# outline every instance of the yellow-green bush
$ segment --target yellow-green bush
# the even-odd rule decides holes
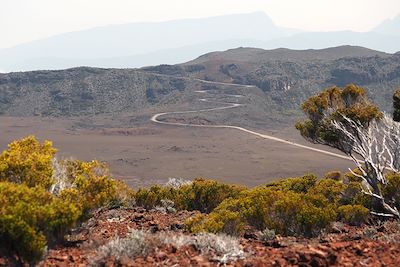
[[[332,222],[336,220],[341,203],[346,184],[339,180],[326,178],[318,181],[314,175],[307,175],[303,177],[292,178],[267,185],[241,191],[236,197],[227,198],[208,215],[201,215],[192,219],[187,222],[188,231],[197,232],[205,231],[210,232],[223,232],[237,235],[243,232],[245,226],[248,225],[260,230],[267,228],[274,229],[277,233],[287,235],[297,235],[312,236],[317,234]]]
[[[179,202],[181,203],[181,209],[192,210],[196,210],[207,213],[211,212],[217,206],[224,200],[238,195],[238,193],[245,189],[244,187],[233,185],[224,184],[213,180],[196,179],[192,184],[181,186],[181,198]]]
[[[308,193],[312,195],[316,195],[320,194],[324,196],[329,203],[334,204],[338,203],[341,199],[343,196],[342,194],[346,187],[346,185],[341,181],[339,181],[334,179],[324,178],[326,179],[322,179],[315,184],[315,186],[309,189]]]
[[[175,204],[175,208],[182,210],[197,210],[205,213],[209,213],[223,201],[228,198],[237,196],[239,192],[245,189],[245,187],[224,184],[216,181],[201,179],[194,179],[192,183],[183,185],[180,187],[176,188],[168,186],[163,186],[155,185],[147,189],[139,189],[135,194],[135,199],[137,204],[148,209],[161,205],[161,200],[166,199],[172,200]]]
[[[370,214],[368,209],[361,205],[343,205],[338,208],[339,216],[342,221],[351,225],[356,225],[358,226],[366,222]]]
[[[306,193],[310,188],[314,187],[317,182],[318,178],[314,175],[313,174],[309,174],[301,177],[297,177],[289,178],[276,182],[265,185],[268,187],[273,187],[280,190],[288,190],[293,191],[299,193]]]
[[[224,232],[230,234],[240,234],[243,230],[245,225],[249,225],[261,230],[266,228],[273,229],[278,233],[288,235],[302,235],[311,236],[326,226],[332,221],[336,219],[336,213],[333,205],[328,204],[328,201],[321,195],[317,196],[323,200],[316,201],[316,196],[310,196],[305,193],[299,193],[289,190],[277,190],[272,187],[258,187],[241,193],[237,198],[231,198],[224,201],[206,217],[194,218],[186,223],[189,231],[198,232],[204,231],[213,232]]]
[[[357,121],[365,125],[375,119],[378,120],[382,118],[383,114],[378,107],[371,103],[367,96],[364,88],[357,86],[353,84],[349,84],[343,88],[339,88],[335,86],[325,89],[317,95],[312,96],[300,106],[308,119],[301,122],[296,123],[295,127],[299,130],[301,135],[308,140],[312,142],[319,143],[335,147],[343,151],[342,141],[345,136],[334,128],[331,123],[332,119],[344,122],[343,115],[355,121]]]
[[[39,259],[43,252],[47,241],[53,242],[60,238],[65,231],[75,223],[81,214],[80,206],[72,203],[62,201],[48,192],[43,187],[30,187],[23,185],[7,182],[0,182],[0,243],[1,251],[5,251],[12,256],[17,256],[19,261],[25,260],[29,262],[33,262]]]
[[[343,177],[341,172],[339,171],[333,171],[326,173],[324,176],[325,179],[331,179],[339,181],[343,180]]]
[[[80,203],[85,211],[88,211],[102,206],[118,197],[121,192],[117,190],[119,183],[110,177],[108,169],[105,164],[97,161],[84,162],[77,160],[72,161],[66,161],[62,162],[67,170],[67,174],[73,187],[65,192],[61,192],[61,197],[66,199],[66,195],[69,194],[69,198],[74,199],[75,203]]]
[[[111,178],[106,166],[98,161],[84,162],[78,160],[54,161],[54,157],[56,150],[48,140],[41,144],[32,136],[25,138],[10,144],[8,149],[0,155],[0,253],[9,258],[22,263],[34,263],[40,258],[44,251],[46,246],[51,246],[63,238],[65,231],[87,217],[90,211],[108,204],[113,201],[129,201],[133,193],[126,185]],[[58,191],[53,191],[53,186],[59,183]],[[56,162],[58,167],[53,168]]]
[[[386,199],[390,201],[397,206],[395,207],[400,210],[400,174],[398,173],[390,173],[386,175],[387,183],[382,189],[382,193],[385,198]]]
[[[177,201],[179,192],[179,189],[174,188],[165,186],[153,185],[148,189],[144,188],[140,188],[134,195],[135,199],[137,205],[145,208],[150,209],[161,205],[161,200],[168,199],[174,201],[176,207],[178,205]]]
[[[53,172],[52,164],[52,160],[57,150],[53,148],[51,142],[47,141],[41,144],[36,140],[34,136],[28,136],[28,137],[15,141],[8,145],[8,150],[2,152],[0,156],[0,181],[7,181],[26,184],[31,187],[39,185],[47,189],[53,184],[52,176]]]

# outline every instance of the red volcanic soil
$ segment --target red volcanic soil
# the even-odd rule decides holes
[[[400,233],[398,223],[389,222],[380,226],[352,227],[340,224],[335,225],[329,233],[324,234],[317,238],[310,239],[278,236],[266,242],[261,242],[258,232],[249,230],[245,235],[239,238],[239,244],[245,256],[237,260],[228,262],[226,266],[400,266],[400,247],[399,242]],[[184,221],[197,213],[184,211],[169,214],[158,211],[147,211],[143,209],[137,208],[136,209],[99,211],[82,227],[69,235],[65,244],[50,250],[39,266],[87,266],[95,263],[97,248],[106,243],[117,236],[124,238],[130,229],[142,229],[151,234],[181,235],[194,237],[184,231]],[[139,256],[135,258],[129,258],[125,257],[118,260],[112,256],[102,260],[101,266],[217,266],[222,265],[215,258],[214,252],[203,253],[193,245],[179,246],[171,245],[163,246],[154,242],[154,249],[146,256]]]

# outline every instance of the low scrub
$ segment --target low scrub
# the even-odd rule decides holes
[[[334,174],[332,178],[326,178],[319,180],[313,175],[308,175],[301,177],[291,178],[251,189],[241,191],[236,197],[226,199],[208,215],[202,214],[187,221],[187,227],[189,231],[196,233],[200,232],[225,233],[232,235],[239,235],[243,233],[245,226],[251,226],[261,231],[267,228],[273,230],[278,234],[289,235],[300,235],[308,237],[317,235],[334,221],[341,219],[352,224],[360,224],[366,221],[369,210],[360,203],[354,203],[350,205],[346,203],[349,196],[344,194],[348,188],[349,183],[344,183],[340,175]]]
[[[199,178],[190,183],[179,183],[179,186],[172,186],[168,184],[164,186],[155,185],[147,189],[139,189],[135,194],[135,198],[137,205],[144,207],[147,209],[151,209],[158,206],[162,206],[162,201],[167,199],[173,201],[175,209],[182,210],[197,210],[204,213],[209,213],[223,201],[226,199],[237,196],[237,194],[245,189],[245,187],[224,184],[216,181],[203,179]]]
[[[93,265],[96,266],[104,264],[108,258],[115,257],[117,263],[124,257],[133,259],[137,257],[144,257],[155,251],[161,246],[172,245],[179,249],[180,247],[187,246],[192,246],[198,250],[203,255],[209,257],[213,260],[223,264],[226,264],[232,262],[245,256],[245,254],[236,238],[221,234],[218,235],[206,233],[197,235],[191,235],[160,233],[152,234],[142,230],[131,230],[125,239],[117,237],[106,244],[98,248],[96,257],[93,260]]]

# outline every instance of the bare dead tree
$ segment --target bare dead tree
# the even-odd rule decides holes
[[[400,122],[396,122],[385,113],[382,118],[373,120],[366,124],[355,121],[343,115],[343,120],[333,120],[331,123],[334,128],[343,134],[343,137],[340,141],[343,148],[342,151],[352,158],[355,164],[362,174],[359,174],[350,169],[351,173],[362,180],[362,192],[376,199],[382,206],[385,212],[378,212],[372,211],[371,213],[381,216],[400,218],[400,214],[395,204],[390,200],[385,199],[382,193],[382,189],[387,183],[385,176],[385,172],[390,171],[400,173]]]

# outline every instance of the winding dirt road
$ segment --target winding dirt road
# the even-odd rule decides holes
[[[204,109],[196,110],[178,111],[158,113],[152,116],[150,120],[155,123],[166,125],[177,126],[191,127],[212,128],[220,128],[233,129],[257,136],[258,137],[271,140],[293,146],[303,149],[309,150],[331,156],[339,158],[348,160],[352,160],[351,158],[344,155],[339,154],[331,152],[300,144],[279,138],[272,136],[253,131],[242,127],[229,125],[205,125],[185,123],[170,122],[159,120],[159,118],[166,115],[177,114],[184,114],[215,111],[237,108],[244,105],[236,103],[221,102],[215,101],[202,98],[198,101],[220,104],[225,106],[219,106],[219,107]],[[207,81],[199,79],[192,79],[204,83],[219,85],[224,85],[238,87],[250,88],[254,88],[256,86],[250,85],[232,84],[228,83]],[[236,97],[236,98],[243,97],[242,95],[225,95],[227,96]],[[206,91],[195,91],[195,92],[204,94],[209,93]],[[157,74],[163,76],[169,76],[167,75]],[[182,78],[188,79],[190,78],[183,77]]]

